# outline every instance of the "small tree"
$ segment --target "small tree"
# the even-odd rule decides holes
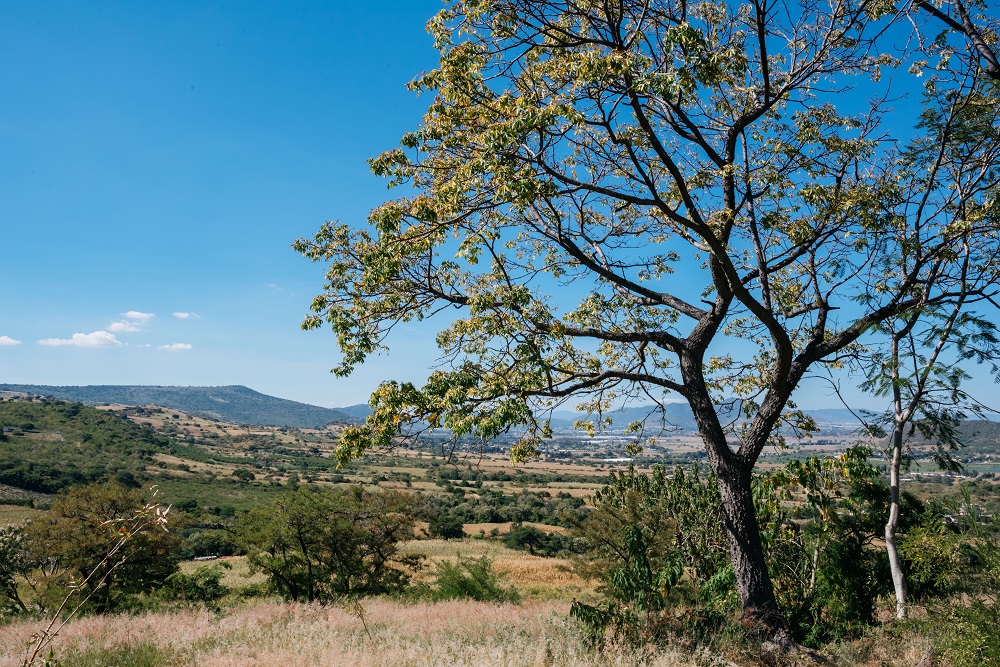
[[[462,519],[456,516],[442,512],[430,520],[428,530],[430,536],[447,540],[450,539],[460,539],[464,537],[464,525]]]
[[[274,503],[256,507],[238,521],[234,529],[238,539],[246,550],[252,567],[267,574],[271,588],[288,599],[327,602],[343,597],[354,598],[400,590],[408,582],[408,575],[419,563],[419,557],[400,553],[399,542],[413,538],[414,515],[418,508],[412,495],[391,491],[367,492],[357,486],[346,490],[310,490],[305,488],[283,494]]]
[[[80,582],[87,581],[78,593],[98,612],[114,609],[130,594],[147,592],[161,585],[177,568],[182,540],[176,531],[150,530],[156,521],[138,522],[142,529],[128,532],[129,539],[120,545],[118,539],[128,522],[135,522],[140,509],[151,515],[160,505],[148,505],[143,491],[110,483],[73,488],[57,497],[48,512],[28,523],[25,532],[32,558],[40,565],[43,578],[44,597],[40,602],[49,606],[61,600],[69,587],[81,587]],[[108,558],[111,549],[115,549],[115,558]]]

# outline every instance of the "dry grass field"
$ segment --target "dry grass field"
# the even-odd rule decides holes
[[[12,525],[19,525],[32,518],[41,515],[43,511],[24,506],[0,504],[0,528]]]
[[[426,567],[414,578],[419,581],[432,578],[434,563],[444,561],[455,562],[459,557],[474,558],[485,556],[491,559],[495,570],[526,599],[551,601],[556,600],[568,601],[577,598],[586,599],[596,594],[594,584],[580,577],[571,570],[569,561],[557,558],[543,558],[507,548],[494,541],[465,539],[458,541],[432,540],[414,540],[403,545],[402,550],[407,553],[414,553],[426,556]],[[180,571],[189,574],[201,567],[223,564],[228,566],[222,579],[223,584],[233,589],[238,589],[261,584],[267,580],[264,574],[251,572],[245,557],[237,556],[207,561],[186,561],[181,564]]]
[[[110,667],[120,665],[168,667],[417,667],[446,665],[450,667],[687,667],[695,662],[668,650],[651,654],[633,651],[595,653],[585,645],[575,624],[567,617],[567,603],[545,602],[506,605],[472,602],[448,602],[433,604],[406,604],[381,599],[363,602],[363,612],[330,606],[265,602],[236,607],[221,614],[198,610],[125,616],[90,617],[72,621],[57,640],[56,657],[67,667]],[[24,622],[0,627],[0,666],[18,665],[24,644],[36,625]]]
[[[507,548],[493,541],[467,539],[458,541],[434,540],[414,540],[403,545],[404,552],[422,554],[431,563],[447,560],[454,562],[458,557],[471,558],[487,557],[491,559],[495,570],[526,599],[541,600],[571,600],[575,598],[589,598],[595,594],[594,584],[582,578],[572,571],[569,561],[559,558],[544,558]]]

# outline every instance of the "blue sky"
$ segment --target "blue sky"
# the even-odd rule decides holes
[[[159,3],[114,0],[98,3],[0,0],[0,329],[0,382],[58,384],[246,385],[266,393],[320,405],[339,406],[364,402],[381,379],[423,381],[436,356],[432,326],[402,328],[391,340],[392,354],[373,359],[346,381],[329,374],[338,357],[330,332],[302,332],[298,326],[322,283],[322,270],[289,249],[295,238],[311,235],[327,219],[361,222],[370,209],[387,199],[386,183],[369,172],[366,159],[397,145],[401,134],[416,127],[429,100],[408,93],[405,83],[436,64],[436,52],[422,26],[440,7],[439,0],[386,0],[379,2],[184,1]],[[836,400],[816,385],[799,398],[802,407],[836,407]]]
[[[245,384],[264,392],[322,405],[361,403],[381,378],[422,379],[435,354],[431,336],[400,335],[391,356],[376,360],[348,382],[329,375],[337,354],[330,333],[300,331],[299,323],[322,284],[322,271],[289,249],[295,238],[312,234],[325,219],[359,220],[386,197],[386,184],[369,173],[365,159],[397,144],[401,134],[417,125],[426,102],[405,90],[406,81],[434,66],[436,53],[422,25],[439,7],[438,0],[370,3],[334,2],[288,4],[275,2],[0,2],[0,253],[0,382],[53,384]]]

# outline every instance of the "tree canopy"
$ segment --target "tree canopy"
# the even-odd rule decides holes
[[[405,192],[372,211],[365,226],[330,223],[295,248],[314,260],[328,263],[327,281],[303,327],[331,326],[343,356],[334,372],[344,375],[382,349],[395,325],[447,312],[437,338],[444,359],[423,387],[387,381],[372,396],[373,413],[364,426],[346,432],[340,453],[345,460],[374,445],[389,445],[412,420],[484,440],[514,428],[525,435],[512,454],[526,457],[550,431],[545,412],[570,399],[597,413],[626,401],[660,403],[669,393],[690,404],[719,486],[731,558],[744,610],[779,626],[751,499],[750,470],[783,423],[808,431],[816,426],[794,406],[793,393],[810,373],[841,365],[877,335],[880,324],[910,312],[945,308],[961,300],[965,311],[996,303],[1000,148],[998,91],[968,33],[949,28],[932,13],[900,10],[885,0],[690,3],[683,0],[455,0],[427,24],[441,53],[439,67],[416,78],[411,89],[432,97],[422,124],[370,165]],[[996,17],[973,6],[977,37],[996,47]]]

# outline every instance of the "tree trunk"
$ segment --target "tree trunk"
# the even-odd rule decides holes
[[[896,599],[896,612],[897,618],[902,619],[906,617],[906,603],[907,595],[906,584],[897,548],[896,533],[899,521],[901,508],[900,499],[900,470],[902,455],[902,431],[901,426],[897,424],[891,436],[892,456],[889,468],[890,482],[890,505],[888,518],[885,528],[886,547]]]
[[[731,561],[734,571],[737,589],[743,607],[744,621],[749,625],[758,625],[776,636],[787,637],[787,624],[776,603],[763,549],[752,496],[751,479],[751,470],[732,462],[732,469],[716,471],[722,503]]]

